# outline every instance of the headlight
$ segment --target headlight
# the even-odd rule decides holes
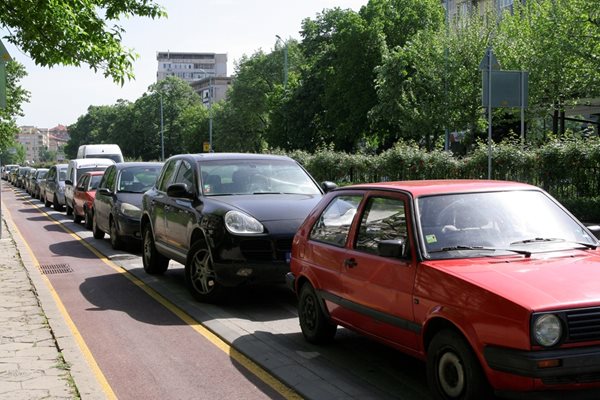
[[[237,211],[230,211],[225,214],[225,225],[229,232],[236,234],[258,234],[263,233],[264,229],[262,224],[254,218],[244,213]]]
[[[127,203],[122,203],[120,207],[120,209],[121,213],[129,217],[134,218],[141,218],[142,212],[142,210],[138,207],[134,205]]]
[[[533,326],[533,333],[535,342],[543,346],[548,347],[553,346],[558,343],[562,335],[562,324],[559,318],[553,314],[545,314],[535,319]]]

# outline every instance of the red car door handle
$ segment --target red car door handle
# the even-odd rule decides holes
[[[356,260],[354,258],[344,259],[344,266],[348,267],[349,268],[353,268],[358,265],[357,264]]]

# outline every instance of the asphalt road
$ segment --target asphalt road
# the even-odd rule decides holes
[[[96,240],[84,226],[32,199],[22,191],[3,183],[2,199],[12,218],[69,314],[114,395],[120,399],[250,399],[273,398],[340,399],[388,399],[425,400],[430,398],[426,384],[424,363],[339,327],[334,344],[323,347],[310,345],[304,341],[298,324],[295,296],[283,286],[256,287],[239,290],[231,301],[221,306],[202,304],[193,299],[184,286],[183,266],[173,261],[164,276],[148,276],[143,270],[138,246],[134,246],[127,252],[112,250],[108,239]]]

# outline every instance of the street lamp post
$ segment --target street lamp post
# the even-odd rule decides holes
[[[283,41],[279,35],[276,35],[277,41],[281,41],[284,45],[284,65],[283,69],[284,85],[284,89],[287,89],[288,73],[288,45],[286,41]]]
[[[164,161],[165,157],[164,152],[164,131],[163,110],[163,101],[162,92],[159,91],[160,103],[160,122],[161,130],[160,128],[161,140],[161,161]]]
[[[199,69],[204,73],[204,77],[205,79],[208,74],[209,78],[209,85],[208,89],[209,93],[208,109],[209,115],[209,152],[213,153],[212,135],[213,127],[212,108],[213,92],[212,75],[210,75],[203,69]]]

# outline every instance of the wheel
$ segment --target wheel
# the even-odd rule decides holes
[[[103,231],[98,228],[95,213],[92,217],[92,225],[93,237],[96,239],[103,239],[105,234]]]
[[[73,215],[73,219],[74,223],[78,223],[77,224],[81,222],[82,218],[82,217],[78,215],[75,211],[76,210],[73,210],[72,215]]]
[[[44,195],[44,205],[47,207],[51,207],[52,204],[48,199],[46,195]]]
[[[66,207],[65,205],[66,211],[66,215],[69,216],[73,214],[73,208],[71,206],[70,207],[66,201]]]
[[[56,195],[54,195],[53,200],[53,206],[56,211],[62,211],[63,209],[63,207],[60,203],[59,205],[58,199]]]
[[[226,288],[221,285],[217,280],[213,267],[212,256],[206,244],[203,240],[199,240],[192,245],[188,254],[185,269],[185,277],[188,288],[194,297],[201,302],[213,303],[217,303],[223,300],[226,294]]]
[[[331,342],[336,334],[337,326],[330,321],[323,311],[322,305],[313,288],[308,282],[301,287],[298,303],[298,312],[301,330],[306,340],[311,343],[320,344]]]
[[[118,250],[122,248],[124,243],[121,237],[118,233],[117,227],[115,222],[113,218],[111,216],[109,223],[109,228],[110,242],[113,249]]]
[[[85,210],[84,208],[85,226],[86,228],[91,230],[93,226],[91,211],[86,208]]]
[[[479,362],[469,344],[458,332],[451,330],[443,330],[434,336],[428,348],[427,359],[427,377],[430,388],[433,392],[435,398],[446,400],[452,399],[461,400],[470,400],[487,399],[491,397],[491,390]]]
[[[143,244],[142,259],[145,272],[152,275],[157,274],[163,274],[168,268],[169,259],[157,252],[155,245],[152,230],[150,226],[146,225],[143,230]]]

